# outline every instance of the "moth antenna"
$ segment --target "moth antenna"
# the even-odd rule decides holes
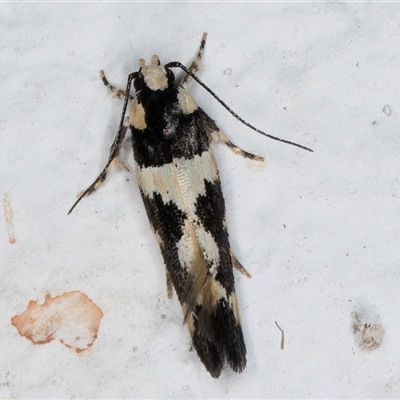
[[[238,120],[245,125],[256,132],[274,140],[282,142],[291,145],[295,146],[308,151],[313,152],[312,149],[294,142],[279,138],[272,135],[266,133],[255,127],[243,119],[236,113],[223,101],[206,85],[194,74],[185,66],[179,62],[171,62],[165,65],[166,68],[171,68],[178,67],[188,74],[199,84],[217,100],[226,110]]]
[[[137,77],[138,73],[135,72],[128,75],[128,79],[125,94],[123,109],[119,126],[118,132],[116,136],[110,150],[110,154],[108,162],[99,176],[92,185],[87,188],[78,198],[69,211],[67,215],[69,215],[83,198],[87,195],[91,193],[95,190],[98,183],[104,181],[106,178],[108,169],[118,153],[119,149],[119,144],[126,132],[126,128],[124,126],[124,121],[128,102],[130,98],[130,90],[133,79]]]

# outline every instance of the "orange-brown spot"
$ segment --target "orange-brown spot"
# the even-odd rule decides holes
[[[24,336],[35,344],[45,344],[55,339],[60,341],[63,345],[74,350],[79,353],[91,347],[96,338],[103,313],[99,307],[84,293],[77,291],[72,291],[52,298],[50,294],[47,294],[44,304],[40,305],[34,301],[30,301],[25,312],[20,315],[14,316],[11,320],[12,325],[16,327],[20,335]]]

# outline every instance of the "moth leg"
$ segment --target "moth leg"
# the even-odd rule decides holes
[[[173,285],[172,280],[168,271],[167,269],[166,271],[166,275],[167,291],[167,295],[168,299],[171,299],[173,294]]]
[[[242,156],[242,157],[257,161],[264,161],[264,157],[250,153],[244,150],[243,150],[231,142],[227,136],[223,131],[219,130],[213,130],[215,131],[211,132],[211,136],[212,140],[218,143],[222,143],[229,147],[234,153]]]
[[[230,254],[233,266],[237,269],[245,276],[250,279],[252,277],[250,273],[243,267],[236,257],[232,251],[233,250],[230,250]]]
[[[125,121],[121,131],[116,137],[110,149],[109,154],[109,158],[106,165],[102,171],[93,183],[84,191],[79,194],[78,198],[69,211],[68,213],[69,215],[83,197],[89,195],[95,191],[103,184],[112,168],[116,165],[122,165],[125,169],[129,170],[124,164],[120,162],[119,157],[120,150],[128,128],[129,126],[129,121],[128,116]]]
[[[126,94],[126,93],[124,90],[117,88],[110,84],[105,76],[104,72],[102,69],[100,72],[100,76],[105,86],[109,88],[114,94],[114,96],[119,98],[120,99],[124,99]],[[129,94],[129,99],[132,100],[135,98]]]
[[[194,74],[201,68],[201,59],[203,55],[207,37],[207,33],[205,32],[204,31],[202,38],[196,58],[193,60],[189,68],[189,71]],[[193,78],[188,74],[187,73],[182,83],[183,88],[187,88],[188,85]]]

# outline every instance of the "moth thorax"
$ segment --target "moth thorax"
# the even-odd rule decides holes
[[[168,86],[168,82],[167,73],[164,66],[160,62],[158,55],[153,55],[151,59],[151,64],[147,65],[144,59],[139,60],[140,71],[143,76],[146,86],[153,91],[166,89]]]

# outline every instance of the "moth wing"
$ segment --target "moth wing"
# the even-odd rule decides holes
[[[211,147],[209,149],[189,160],[179,159],[174,160],[178,185],[185,211],[184,234],[178,246],[178,253],[181,263],[187,271],[187,278],[181,302],[192,337],[193,344],[199,356],[213,377],[218,377],[226,360],[236,372],[242,371],[246,364],[246,353],[234,285],[234,280],[228,235],[225,218],[225,206],[216,162]]]

